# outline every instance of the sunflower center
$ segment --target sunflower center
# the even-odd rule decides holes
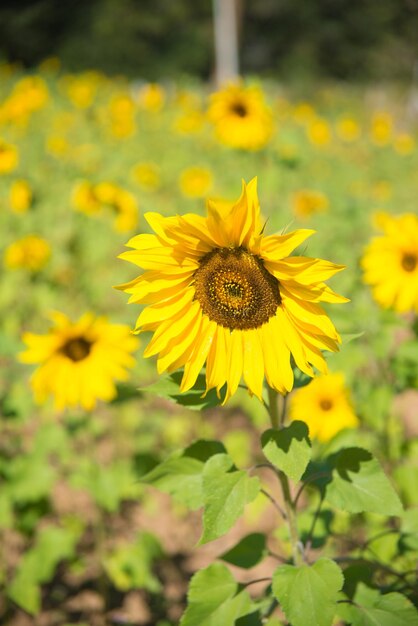
[[[244,117],[246,116],[248,111],[247,110],[246,106],[241,102],[238,101],[232,104],[231,110],[234,114],[240,117]]]
[[[61,349],[61,351],[64,355],[70,359],[75,362],[81,361],[87,357],[91,350],[92,344],[93,343],[82,337],[70,339],[65,343]]]
[[[205,255],[200,262],[200,266],[195,273],[195,297],[199,302],[203,311],[212,320],[224,327],[231,329],[254,329],[265,323],[274,315],[281,302],[278,280],[265,269],[262,260],[241,248],[224,248],[216,249]]]
[[[332,402],[328,399],[322,399],[320,402],[320,408],[324,411],[329,411],[332,407]]]
[[[409,253],[405,253],[402,258],[401,262],[402,266],[405,271],[410,272],[414,271],[417,266],[418,262],[417,256],[413,254]]]

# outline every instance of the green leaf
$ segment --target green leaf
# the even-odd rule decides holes
[[[283,565],[278,568],[273,575],[273,592],[280,604],[289,622],[294,626],[331,626],[337,609],[338,594],[343,585],[344,579],[341,569],[333,560],[322,558],[311,566],[305,564],[298,567],[291,565]]]
[[[250,477],[246,471],[236,469],[231,458],[226,454],[218,454],[213,456],[206,462],[203,472],[203,498],[204,502],[203,533],[199,543],[202,544],[215,539],[226,533],[243,513],[245,505],[255,499],[260,489],[260,483],[258,477]]]
[[[412,508],[405,511],[402,518],[401,535],[400,541],[403,548],[411,550],[418,550],[418,508]]]
[[[19,606],[32,615],[39,613],[41,606],[41,592],[40,587],[30,576],[26,578],[24,570],[17,574],[8,588],[7,595]]]
[[[395,592],[381,595],[378,590],[371,589],[362,583],[359,583],[354,598],[354,604],[346,604],[340,605],[338,612],[345,621],[353,626],[416,626],[418,623],[418,612],[416,608],[406,597],[399,593]]]
[[[329,458],[332,468],[332,480],[326,486],[326,499],[336,507],[354,513],[366,511],[388,515],[400,515],[403,509],[400,500],[377,460],[373,456],[370,452],[364,449],[355,447],[342,450]]]
[[[311,449],[308,426],[303,421],[294,421],[288,426],[281,430],[273,429],[269,429],[262,434],[261,441],[264,453],[267,459],[276,467],[282,471],[290,478],[297,483],[300,480],[306,468],[311,457]]]
[[[107,574],[114,584],[116,588],[122,591],[127,591],[131,589],[140,588],[146,589],[153,593],[159,592],[161,588],[160,581],[152,574],[152,564],[154,560],[162,556],[162,549],[160,544],[156,538],[150,533],[143,533],[138,535],[134,543],[124,543],[120,545],[110,554],[104,558],[103,563],[104,568]]]
[[[231,573],[225,565],[219,563],[215,563],[196,573],[190,583],[188,595],[188,605],[179,626],[234,626],[236,620],[250,611],[251,603],[250,597],[245,590],[238,593],[238,585]]]
[[[202,373],[198,376],[194,387],[186,393],[180,393],[180,386],[183,374],[181,370],[168,375],[160,377],[157,381],[150,385],[139,389],[140,390],[157,396],[172,400],[177,403],[190,409],[199,410],[210,408],[218,406],[221,402],[214,389],[210,390],[206,395],[206,382],[205,375]]]
[[[361,337],[365,334],[365,330],[360,332],[354,333],[341,333],[340,335],[343,346]]]
[[[140,481],[150,484],[164,492],[169,494],[177,501],[193,510],[203,506],[202,483],[202,475],[205,463],[213,455],[225,452],[225,448],[220,442],[199,440],[183,451],[177,452],[142,477]]]
[[[15,576],[8,590],[8,594],[11,599],[31,614],[39,613],[41,602],[40,584],[49,582],[52,578],[59,562],[72,557],[75,551],[75,546],[79,535],[68,529],[49,526],[39,533],[35,546],[25,554],[19,565]]]
[[[241,541],[228,551],[221,555],[219,558],[235,566],[248,569],[260,562],[266,554],[266,538],[264,534],[260,533],[252,533],[241,539]]]

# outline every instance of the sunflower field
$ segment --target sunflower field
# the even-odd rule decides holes
[[[418,624],[418,176],[418,117],[416,93],[399,87],[359,88],[327,83],[310,93],[250,78],[215,89],[198,82],[143,83],[90,71],[68,75],[52,57],[30,73],[10,64],[0,66],[0,218],[1,242],[0,323],[0,589],[0,622],[5,625],[260,626],[413,626]]]

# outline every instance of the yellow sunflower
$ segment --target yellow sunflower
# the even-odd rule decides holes
[[[366,249],[361,263],[364,270],[364,281],[371,286],[374,298],[383,308],[392,308],[398,312],[418,311],[418,217],[410,213],[395,217],[380,212],[379,217],[379,226],[384,232],[383,236],[376,237],[370,242]]]
[[[154,335],[145,352],[146,358],[158,354],[157,366],[159,372],[175,370],[184,366],[181,392],[192,388],[201,369],[206,362],[206,389],[216,388],[218,393],[226,383],[225,402],[236,390],[242,377],[250,392],[261,398],[264,375],[271,387],[284,394],[293,388],[292,356],[297,366],[310,376],[314,375],[313,366],[326,373],[326,364],[320,350],[338,351],[339,336],[319,302],[346,302],[345,298],[334,293],[323,281],[344,268],[326,261],[299,256],[289,257],[291,252],[313,234],[312,230],[299,230],[283,235],[264,236],[255,178],[247,186],[244,182],[241,197],[232,205],[208,200],[208,216],[204,217],[191,214],[166,218],[150,212],[145,217],[156,234],[140,234],[127,243],[133,249],[120,256],[148,271],[119,288],[131,294],[130,302],[148,305],[139,316],[135,332],[153,331]]]
[[[262,91],[257,86],[247,87],[236,84],[232,84],[212,95],[208,113],[209,120],[214,124],[216,136],[221,143],[230,147],[248,150],[258,150],[264,147],[270,140],[274,129],[271,109],[266,105]]]
[[[30,380],[37,403],[44,403],[51,395],[54,399],[56,409],[60,410],[69,407],[80,406],[87,410],[93,409],[97,400],[111,401],[116,395],[115,380],[127,380],[127,368],[134,366],[134,359],[131,354],[138,346],[138,339],[133,337],[128,327],[124,325],[108,323],[103,317],[96,318],[88,312],[73,324],[64,313],[56,312],[52,314],[53,325],[45,336],[26,332],[22,338],[28,349],[20,355],[20,360],[25,363],[40,364]]]
[[[328,441],[340,431],[346,428],[355,428],[359,423],[353,409],[348,390],[345,385],[344,376],[338,373],[318,377],[306,386],[297,390],[292,394],[290,404],[290,416],[292,420],[302,420],[308,424],[310,437],[324,442]]]
[[[10,244],[6,249],[4,255],[4,266],[10,269],[25,269],[35,273],[41,270],[47,263],[51,255],[51,248],[48,242],[44,239],[36,235],[28,235]]]

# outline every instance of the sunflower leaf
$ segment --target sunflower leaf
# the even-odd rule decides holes
[[[198,376],[195,384],[192,389],[184,393],[180,393],[180,386],[183,374],[181,370],[168,375],[159,377],[159,379],[150,385],[139,388],[139,391],[143,391],[175,402],[190,409],[197,410],[212,408],[219,405],[221,401],[218,397],[215,390],[211,389],[206,395],[206,384],[205,375],[202,373]]]
[[[172,455],[141,478],[141,482],[149,484],[170,495],[177,501],[193,510],[199,508],[203,505],[202,484],[202,474],[206,461],[213,455],[225,452],[225,448],[220,442],[199,440],[187,448]]]
[[[291,565],[282,565],[275,572],[273,576],[273,593],[279,602],[288,620],[295,626],[331,626],[337,609],[338,594],[343,585],[344,580],[342,572],[338,565],[333,561],[327,558],[321,558],[311,566],[305,564],[298,567]]]
[[[216,454],[206,462],[203,472],[203,498],[204,504],[203,527],[203,533],[199,543],[203,544],[213,540],[226,533],[243,513],[245,505],[254,500],[260,490],[260,482],[258,477],[250,477],[246,471],[236,469],[231,458],[226,454]]]
[[[365,511],[389,515],[401,515],[403,508],[398,496],[378,462],[368,450],[354,447],[344,449],[331,456],[329,460],[332,468],[332,477],[330,482],[326,485],[325,494],[326,499],[334,506],[352,513],[357,513]]]
[[[307,425],[301,421],[293,421],[289,426],[282,429],[283,430],[269,429],[263,433],[261,439],[264,455],[272,464],[287,475],[293,481],[298,482],[301,478],[308,464],[311,457],[311,447],[309,437],[309,431]]]
[[[261,561],[267,553],[266,546],[266,538],[264,534],[260,533],[252,533],[243,538],[232,548],[218,557],[219,558],[233,565],[247,569],[252,567]]]
[[[416,608],[406,597],[397,592],[381,595],[378,590],[372,589],[360,582],[357,587],[355,595],[353,600],[353,604],[343,603],[339,606],[338,613],[340,617],[353,626],[415,626],[418,622],[418,612]]]
[[[219,563],[215,563],[196,573],[191,580],[188,595],[188,605],[179,626],[233,626],[238,618],[248,613],[251,607],[251,599],[245,590],[239,592],[239,588],[231,573],[225,565]]]

